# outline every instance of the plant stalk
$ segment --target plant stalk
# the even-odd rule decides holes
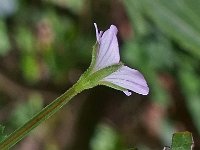
[[[46,120],[55,113],[62,107],[70,101],[71,99],[72,98],[79,93],[84,90],[80,85],[78,81],[77,83],[63,94],[48,105],[44,108],[37,114],[35,116],[22,126],[16,130],[7,137],[1,142],[0,143],[0,150],[7,150],[13,146],[22,139],[35,128],[41,123]]]

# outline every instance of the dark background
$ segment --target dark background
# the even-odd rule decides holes
[[[74,98],[68,105],[47,121],[39,126],[27,137],[15,146],[14,150],[123,150],[129,150],[136,147],[140,150],[162,150],[164,146],[170,146],[172,134],[176,131],[192,131],[195,143],[195,149],[200,149],[200,71],[200,0],[194,0],[79,0],[0,0],[0,122],[5,127],[2,137],[12,132],[45,106],[75,83],[79,77],[89,66],[91,59],[91,51],[96,39],[93,23],[96,22],[101,30],[107,30],[112,23],[118,27],[118,34],[120,49],[121,59],[125,64],[142,72],[146,79],[150,88],[150,93],[147,97],[135,94],[129,97],[125,96],[122,92],[101,86],[85,91]]]

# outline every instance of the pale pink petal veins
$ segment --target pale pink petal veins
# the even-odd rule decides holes
[[[97,52],[97,56],[96,60],[95,69],[96,71],[111,65],[119,63],[120,59],[119,53],[119,49],[117,37],[116,35],[118,31],[116,27],[117,26],[111,25],[110,28],[103,33],[102,30],[99,34],[98,29],[96,24],[93,25],[95,25],[97,41],[99,44],[99,46]]]
[[[124,91],[125,94],[129,96],[130,95],[131,95],[130,91],[131,91],[135,92],[139,94],[146,95],[149,93],[149,89],[147,84],[142,74],[138,71],[134,69],[132,69],[126,66],[124,66],[120,68],[120,69],[113,73],[103,79],[103,81],[109,82],[116,85],[126,89],[129,91]]]

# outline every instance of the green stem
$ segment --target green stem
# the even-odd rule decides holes
[[[0,150],[6,150],[10,148],[18,142],[23,138],[31,131],[41,123],[47,119],[55,113],[63,106],[70,101],[70,99],[85,89],[88,89],[97,86],[103,78],[107,76],[116,71],[124,65],[122,63],[118,63],[104,68],[93,73],[92,72],[92,67],[88,67],[90,68],[82,75],[77,83],[71,88],[62,95],[56,99],[51,103],[44,108],[37,114],[25,124],[9,135],[6,139],[1,142],[0,143]],[[114,87],[117,89],[121,90],[121,89]]]
[[[16,130],[11,134],[4,140],[0,143],[0,150],[6,150],[12,147],[13,146],[23,138],[32,130],[55,113],[63,106],[70,101],[70,99],[79,93],[83,90],[85,89],[81,88],[80,84],[77,83],[67,91],[44,108],[30,120],[25,124]]]

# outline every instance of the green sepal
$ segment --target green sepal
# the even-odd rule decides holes
[[[88,69],[90,71],[94,68],[96,61],[97,56],[97,52],[99,48],[99,45],[97,41],[93,47],[92,54],[92,60],[90,65]]]
[[[120,86],[114,84],[110,82],[104,81],[100,81],[99,85],[102,85],[107,86],[114,89],[121,91],[126,91],[128,90]]]
[[[111,74],[115,72],[120,69],[123,65],[124,64],[120,62],[120,63],[109,66],[99,70],[93,73],[91,77],[91,80],[95,81],[93,82],[99,81]]]
[[[104,78],[115,72],[123,66],[123,63],[120,62],[120,63],[109,66],[99,70],[95,72],[92,72],[93,70],[88,69],[80,78],[78,82],[81,87],[79,88],[88,89],[98,85],[103,85],[104,82],[100,81]],[[118,89],[118,90],[120,89],[116,87],[114,88]],[[114,86],[110,85],[111,87],[115,87]],[[104,84],[108,86],[109,86],[108,84]],[[121,89],[119,90],[124,90],[125,89]]]
[[[92,56],[92,60],[89,67],[81,76],[78,81],[79,83],[79,81],[84,79],[85,78],[90,74],[91,74],[91,71],[92,73],[96,62],[97,52],[97,50],[99,46],[100,45],[96,42],[94,46],[93,45]]]

